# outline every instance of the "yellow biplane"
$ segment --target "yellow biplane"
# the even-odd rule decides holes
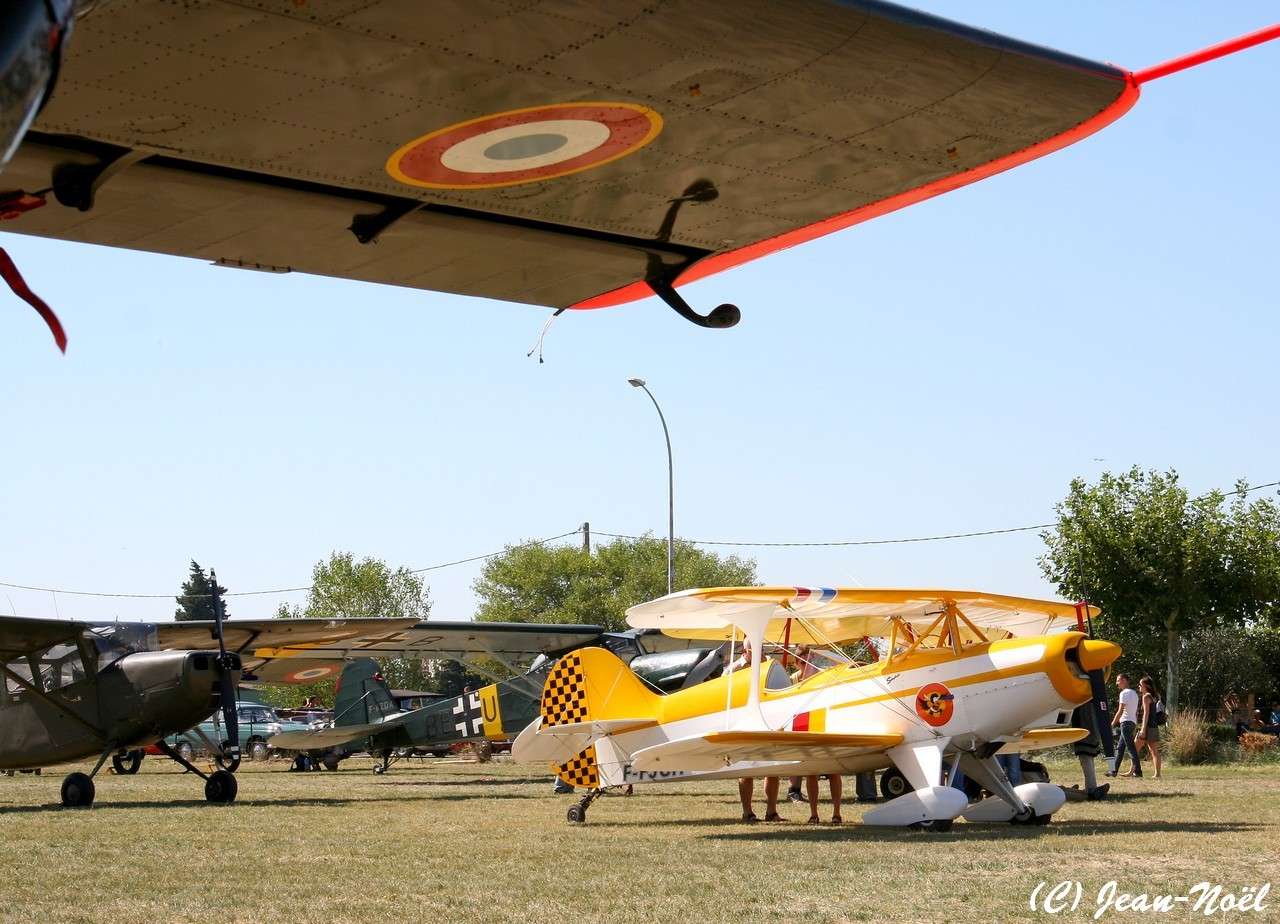
[[[628,624],[686,638],[725,640],[743,666],[689,689],[660,695],[603,648],[583,648],[560,658],[543,686],[540,717],[522,731],[512,748],[516,760],[553,763],[562,779],[589,791],[569,812],[570,821],[583,821],[590,803],[607,786],[695,779],[841,774],[896,767],[915,789],[865,813],[865,823],[946,831],[955,819],[1045,824],[1066,799],[1061,788],[1038,781],[1012,786],[995,755],[1037,750],[1077,741],[1088,733],[1069,724],[1074,707],[1093,700],[1095,710],[1105,712],[1104,670],[1122,653],[1118,645],[1088,637],[1084,622],[1096,613],[1085,606],[965,591],[745,587],[688,590],[629,608]],[[863,639],[881,655],[873,664],[841,663],[794,682],[778,659],[762,657],[767,645],[784,651],[811,645],[845,646]],[[961,771],[993,796],[973,803],[945,777]]]

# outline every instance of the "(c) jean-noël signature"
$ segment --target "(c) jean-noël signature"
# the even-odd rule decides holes
[[[1209,916],[1234,912],[1261,912],[1269,909],[1266,900],[1271,888],[1270,882],[1231,889],[1205,881],[1197,883],[1181,894],[1120,891],[1117,880],[1111,880],[1100,887],[1094,897],[1092,917],[1096,920],[1111,912],[1167,913],[1176,910],[1187,910]],[[1053,885],[1044,880],[1032,890],[1028,902],[1030,910],[1050,914],[1078,911],[1085,894],[1081,881],[1064,880]]]

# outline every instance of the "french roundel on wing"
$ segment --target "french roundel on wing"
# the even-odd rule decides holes
[[[285,682],[298,683],[309,683],[318,681],[333,675],[339,670],[336,666],[319,666],[302,669],[286,674],[284,678]]]
[[[662,129],[662,119],[655,110],[636,104],[609,102],[592,102],[546,105],[498,113],[441,128],[404,145],[390,157],[385,167],[390,175],[401,182],[419,187],[448,189],[484,189],[542,181],[594,168],[629,155],[649,143]]]

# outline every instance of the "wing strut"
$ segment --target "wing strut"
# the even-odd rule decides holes
[[[1280,37],[1280,22],[1258,30],[1170,60],[1160,64],[1134,72],[1132,76],[1135,83],[1139,85],[1263,43]]]

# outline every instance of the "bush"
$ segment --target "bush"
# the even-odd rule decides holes
[[[1235,742],[1237,738],[1237,732],[1234,725],[1215,723],[1208,726],[1208,732],[1213,741],[1218,744],[1229,744]]]
[[[1169,717],[1167,737],[1163,736],[1166,752],[1175,762],[1182,764],[1198,764],[1210,761],[1214,757],[1215,744],[1206,713],[1200,710],[1182,710]]]
[[[1241,758],[1248,761],[1270,761],[1280,759],[1280,738],[1272,734],[1257,732],[1246,732],[1239,737],[1239,746]]]

